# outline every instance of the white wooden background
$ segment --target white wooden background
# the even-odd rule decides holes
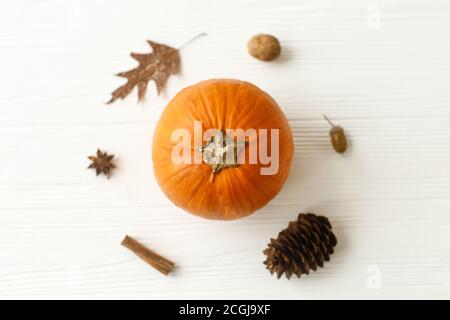
[[[279,298],[296,299],[325,298],[450,298],[450,3],[446,0],[288,0],[280,1],[258,0],[163,0],[120,1],[116,0],[9,0],[0,4],[0,296],[46,298]],[[183,87],[214,76],[249,80],[273,95],[288,116],[295,136],[295,157],[290,177],[283,191],[267,207],[249,218],[232,222],[211,222],[189,215],[172,205],[159,189],[153,176],[150,151],[154,126],[168,100]],[[314,212],[329,216],[340,242],[331,262],[324,269],[300,280],[275,280],[262,266],[264,246],[300,212]],[[123,82],[112,74],[135,66],[129,51],[147,51],[146,38],[177,46],[202,31],[209,35],[182,49],[183,75],[172,77],[164,94],[158,98],[151,85],[145,105],[136,104],[136,92],[125,101],[107,107],[110,92]],[[127,233],[175,261],[180,266],[172,276],[164,277],[119,245]],[[262,63],[249,57],[245,48],[248,37],[261,32],[273,33],[281,40],[284,55],[274,63]],[[86,158],[99,147],[116,154],[119,168],[110,180],[95,177]],[[328,125],[321,117],[324,113],[346,128],[352,145],[344,157],[335,154],[329,146]]]

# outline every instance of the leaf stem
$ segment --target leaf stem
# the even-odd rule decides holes
[[[330,121],[328,117],[324,114],[323,116],[326,121],[333,127],[335,127],[335,125]]]
[[[206,36],[207,34],[208,33],[205,32],[201,33],[187,41],[178,48],[181,49],[187,45],[191,43],[199,38],[203,36]]]

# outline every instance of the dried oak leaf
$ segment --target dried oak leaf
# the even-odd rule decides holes
[[[113,169],[117,167],[112,163],[113,156],[115,155],[108,155],[107,152],[103,152],[99,149],[97,149],[97,151],[96,156],[91,156],[87,157],[93,162],[88,166],[88,169],[96,169],[96,173],[97,177],[100,173],[102,173],[109,178],[111,173],[112,168]]]
[[[144,99],[148,83],[151,80],[155,81],[158,94],[162,91],[170,75],[177,74],[180,70],[181,60],[179,50],[166,45],[151,41],[147,41],[153,50],[152,52],[147,54],[131,53],[131,57],[138,61],[139,66],[131,70],[117,74],[119,76],[127,79],[127,83],[121,86],[112,93],[112,97],[108,103],[109,104],[118,99],[123,99],[131,92],[134,87],[138,86],[138,92],[139,102],[143,101]]]

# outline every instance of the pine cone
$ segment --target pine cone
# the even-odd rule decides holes
[[[277,239],[272,239],[264,251],[267,258],[264,263],[271,274],[276,273],[279,279],[285,272],[285,276],[289,279],[294,273],[299,279],[303,273],[308,275],[311,269],[316,271],[318,267],[323,267],[324,261],[329,261],[330,255],[334,252],[334,248],[337,244],[337,239],[331,230],[332,226],[327,218],[310,213],[306,214],[299,214],[297,221],[290,222],[287,228],[280,232]]]

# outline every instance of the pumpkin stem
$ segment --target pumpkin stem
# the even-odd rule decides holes
[[[239,167],[238,160],[238,155],[246,145],[246,142],[234,141],[234,139],[226,134],[225,130],[219,130],[217,134],[209,139],[199,150],[199,151],[203,153],[203,161],[211,166],[212,172],[212,176],[210,179],[211,183],[215,174],[218,174],[222,170],[226,168],[235,167]]]

